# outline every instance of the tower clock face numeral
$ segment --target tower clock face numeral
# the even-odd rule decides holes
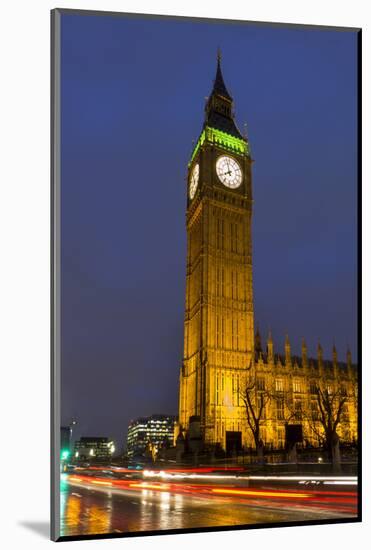
[[[216,172],[221,182],[227,187],[233,189],[237,188],[241,185],[242,181],[242,171],[239,165],[236,160],[231,157],[227,156],[222,156],[217,159],[216,165]]]
[[[197,189],[199,178],[199,164],[196,164],[193,168],[190,179],[189,190],[189,196],[191,200],[194,198]]]

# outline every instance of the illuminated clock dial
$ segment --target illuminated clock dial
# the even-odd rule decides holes
[[[189,196],[191,200],[194,198],[197,189],[199,178],[199,164],[196,164],[193,168],[190,179],[189,190]]]
[[[234,189],[238,188],[242,182],[242,172],[240,167],[236,160],[231,157],[227,156],[222,156],[217,159],[216,165],[216,170],[218,177],[223,184],[227,187]]]

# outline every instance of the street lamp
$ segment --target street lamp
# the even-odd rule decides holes
[[[69,425],[70,431],[70,446],[72,442],[73,427],[77,424],[77,421],[76,420],[72,420]]]
[[[69,425],[70,433],[69,444],[70,450],[72,446],[72,442],[73,428],[77,423],[77,421],[73,419],[72,419]],[[78,452],[74,455],[77,459],[78,455]],[[70,452],[69,453],[70,455]]]

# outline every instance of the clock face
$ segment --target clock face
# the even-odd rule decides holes
[[[217,159],[216,165],[216,170],[218,177],[223,184],[227,187],[234,189],[238,188],[242,182],[242,172],[240,167],[236,160],[231,157],[227,156],[222,156]]]
[[[193,168],[192,172],[191,173],[189,189],[189,196],[191,200],[194,198],[198,184],[199,178],[199,164],[196,164]]]

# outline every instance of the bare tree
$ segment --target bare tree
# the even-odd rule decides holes
[[[318,407],[318,411],[310,411],[308,420],[314,432],[319,438],[323,440],[329,454],[329,456],[335,471],[339,470],[340,465],[339,437],[337,430],[348,399],[347,395],[344,395],[340,387],[335,390],[323,383],[324,384],[317,384],[315,396]]]
[[[265,422],[266,407],[270,399],[270,393],[265,387],[265,383],[261,383],[264,379],[259,377],[256,369],[251,362],[247,368],[245,375],[238,390],[239,395],[243,402],[245,407],[247,423],[253,437],[256,450],[259,461],[263,461],[264,449],[264,445],[261,436],[261,427]]]
[[[292,419],[297,420],[301,420],[299,413],[294,406],[294,402],[290,393],[282,390],[270,390],[270,399],[274,402],[277,409],[276,412],[276,419],[281,420],[287,425]]]
[[[270,393],[271,399],[274,403],[276,408],[275,414],[273,415],[276,420],[283,421],[286,428],[289,423],[292,422],[302,421],[302,409],[297,409],[291,392],[285,391],[282,389],[278,389],[274,388]],[[290,462],[296,463],[297,459],[296,444],[295,442],[288,442],[287,439],[285,447],[287,455],[287,460]]]

